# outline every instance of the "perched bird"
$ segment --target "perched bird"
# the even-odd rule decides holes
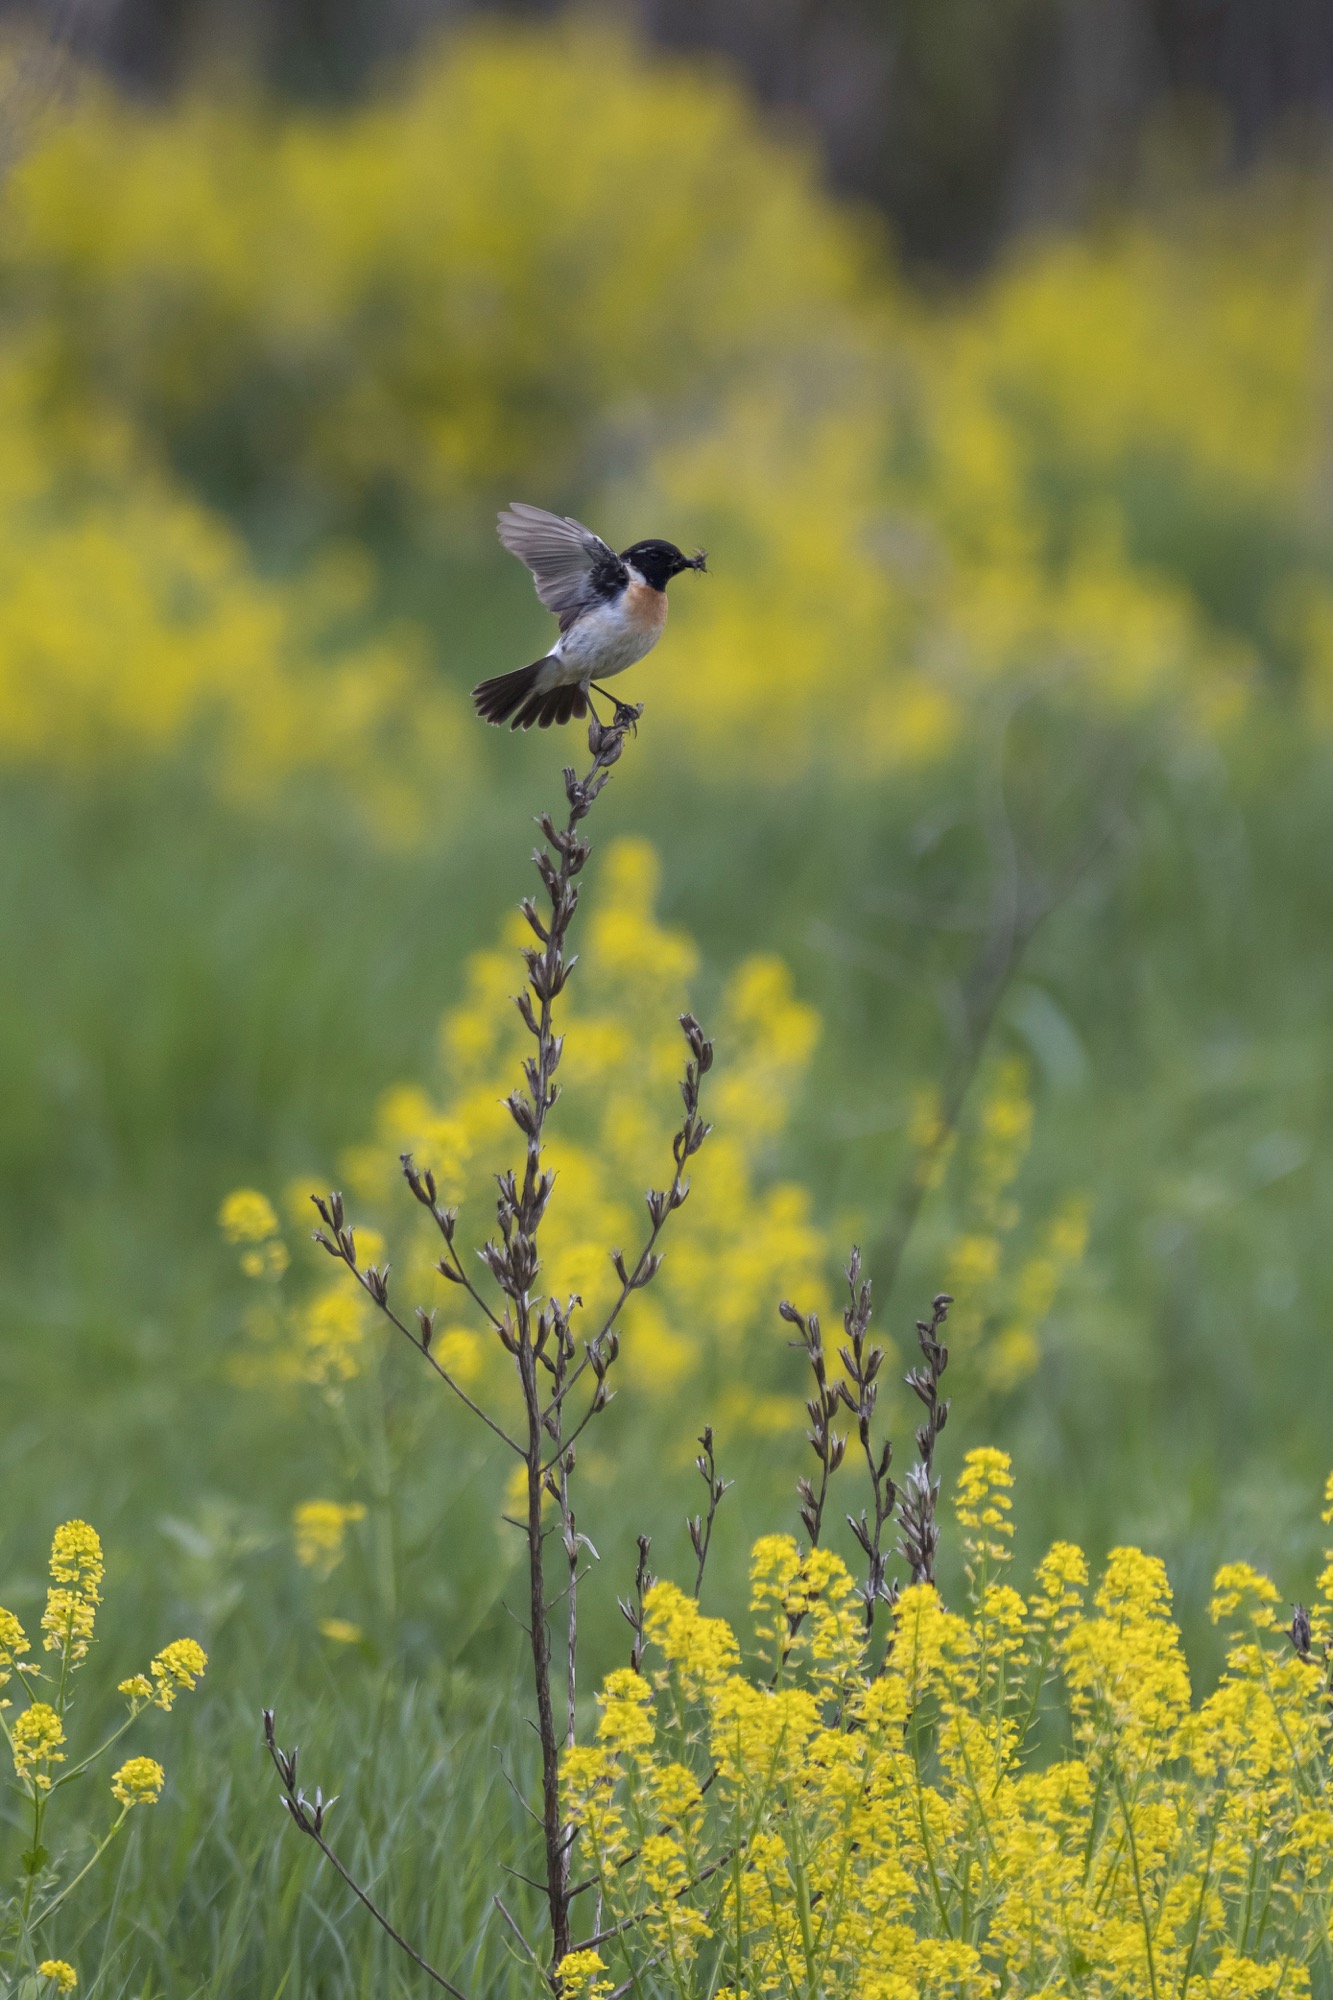
[[[531,570],[540,602],[559,617],[560,635],[551,651],[532,664],[481,682],[471,695],[479,715],[494,725],[509,721],[511,729],[549,726],[584,717],[591,705],[590,687],[606,695],[598,680],[618,674],[645,656],[661,636],[667,617],[666,584],[685,569],[706,571],[706,552],[687,557],[671,542],[653,539],[639,541],[618,554],[579,521],[516,501],[498,516],[499,541]]]

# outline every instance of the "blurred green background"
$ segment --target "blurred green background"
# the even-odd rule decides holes
[[[860,1241],[899,1361],[933,1292],[958,1294],[946,1480],[966,1442],[1015,1452],[1021,1543],[1141,1541],[1166,1556],[1200,1675],[1215,1662],[1202,1605],[1218,1559],[1254,1559],[1295,1597],[1319,1561],[1318,1495],[1333,1459],[1328,1127],[1333,916],[1333,537],[1329,445],[1329,183],[1322,117],[1333,59],[1300,9],[1125,10],[1116,43],[1097,8],[807,8],[747,29],[748,9],[670,7],[522,16],[135,7],[13,21],[2,80],[8,166],[0,218],[0,1178],[0,1601],[31,1618],[52,1526],[80,1513],[100,1527],[109,1557],[103,1681],[182,1628],[210,1647],[208,1695],[159,1731],[171,1791],[113,1879],[90,1880],[73,1941],[86,1991],[183,1995],[417,1991],[280,1834],[254,1721],[271,1700],[348,1801],[348,1848],[390,1872],[395,1913],[478,1992],[523,1982],[485,1910],[498,1856],[526,1865],[494,1745],[523,1766],[521,1643],[504,1609],[503,1467],[363,1328],[345,1385],[310,1359],[325,1278],[300,1249],[299,1185],[347,1185],[390,1242],[412,1224],[381,1170],[398,1143],[477,1142],[458,1180],[484,1233],[491,1108],[508,1047],[477,1049],[519,975],[489,954],[529,876],[530,825],[575,746],[486,732],[468,716],[467,687],[542,648],[548,623],[492,526],[512,497],[579,514],[619,546],[648,533],[709,547],[712,576],[675,585],[669,633],[629,689],[647,713],[596,819],[585,1031],[602,1053],[567,1108],[579,1228],[623,1220],[574,1170],[622,1157],[595,1118],[599,1076],[634,1127],[623,1158],[665,1159],[676,1002],[719,1024],[718,1170],[703,1156],[684,1254],[589,1464],[585,1520],[605,1559],[588,1590],[589,1675],[617,1656],[635,1532],[683,1574],[694,1430],[712,1420],[728,1474],[714,1585],[725,1603],[760,1528],[794,1525],[803,1385],[774,1309],[784,1289],[836,1313],[839,1260]],[[285,1279],[246,1277],[215,1219],[238,1184],[270,1196],[295,1260]],[[314,1496],[365,1507],[335,1565],[297,1561],[292,1511]],[[896,1389],[884,1403],[905,1464],[912,1413]]]

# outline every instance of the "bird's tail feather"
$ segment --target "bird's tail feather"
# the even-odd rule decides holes
[[[509,720],[511,729],[529,728],[536,724],[543,728],[581,718],[587,713],[586,696],[578,684],[565,684],[538,691],[536,684],[540,670],[547,665],[550,655],[529,665],[484,681],[471,692],[477,713],[486,721],[497,726]]]

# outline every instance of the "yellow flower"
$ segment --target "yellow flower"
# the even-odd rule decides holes
[[[1226,2000],[1310,1999],[1310,1970],[1326,1950],[1323,1902],[1333,1887],[1333,1814],[1318,1792],[1328,1736],[1323,1680],[1294,1655],[1279,1626],[1274,1586],[1243,1564],[1219,1572],[1213,1604],[1238,1635],[1217,1691],[1194,1710],[1163,1565],[1137,1549],[1114,1550],[1086,1614],[1087,1563],[1074,1545],[1058,1542],[1038,1565],[1029,1593],[981,1577],[965,1613],[948,1612],[933,1586],[904,1588],[895,1607],[882,1671],[840,1648],[841,1565],[770,1535],[752,1551],[755,1605],[785,1654],[782,1670],[681,1672],[716,1636],[672,1585],[650,1595],[650,1641],[669,1656],[653,1699],[637,1676],[621,1669],[604,1688],[605,1740],[563,1758],[564,1800],[610,1909],[633,1910],[636,1929],[681,1985],[715,1920],[728,1941],[727,1995],[789,1992],[817,1951],[817,1989],[835,2000],[986,2000],[1004,1993],[1176,1994],[1189,1982]],[[960,1478],[959,1511],[974,1548],[1008,1554],[1010,1466],[1003,1453],[971,1453]],[[838,1678],[828,1676],[811,1633],[828,1615]],[[1041,1709],[1061,1669],[1063,1719]],[[1260,1894],[1266,1909],[1262,1931],[1245,1922]],[[733,1871],[737,1826],[744,1829],[744,1867]],[[959,1940],[965,1898],[976,1941]]]
[[[485,1368],[486,1344],[480,1335],[470,1328],[456,1326],[441,1329],[433,1339],[432,1350],[442,1367],[460,1386],[471,1389],[480,1379]]]
[[[86,1657],[91,1643],[104,1568],[102,1548],[95,1530],[88,1523],[76,1519],[58,1527],[53,1538],[50,1560],[51,1585],[41,1623],[46,1651],[66,1651],[71,1666],[80,1664]]]
[[[1275,1614],[1281,1598],[1271,1580],[1244,1563],[1223,1565],[1215,1575],[1209,1610],[1210,1619],[1215,1623],[1227,1621],[1263,1632],[1280,1631],[1283,1621]]]
[[[687,1693],[692,1697],[715,1685],[739,1664],[740,1654],[735,1636],[724,1620],[704,1617],[695,1601],[666,1579],[656,1582],[645,1599],[645,1632],[650,1645],[660,1650],[669,1668],[678,1670]]]
[[[249,1188],[239,1188],[229,1194],[220,1207],[218,1221],[227,1242],[234,1244],[258,1244],[278,1235],[279,1227],[278,1219],[270,1201],[262,1192]]]
[[[17,1717],[11,1732],[13,1758],[16,1775],[42,1790],[49,1790],[51,1782],[49,1766],[66,1761],[59,1747],[66,1741],[63,1727],[56,1710],[47,1703],[33,1703]]]
[[[27,1653],[29,1644],[23,1626],[16,1616],[0,1606],[0,1690],[6,1685],[11,1677],[11,1671],[15,1664],[21,1662],[23,1655]]]
[[[240,1263],[242,1271],[247,1277],[275,1281],[281,1278],[290,1266],[290,1254],[282,1240],[274,1238],[259,1247],[247,1250],[241,1255]]]
[[[73,1991],[79,1982],[75,1969],[66,1961],[54,1959],[42,1960],[37,1968],[38,1976],[52,1981],[59,1993],[68,1993]]]
[[[766,1658],[777,1668],[791,1648],[789,1609],[801,1570],[801,1554],[795,1539],[787,1534],[770,1534],[759,1539],[752,1549],[750,1569],[750,1609],[755,1615],[755,1632]]]
[[[72,1520],[58,1527],[53,1538],[50,1561],[50,1574],[55,1585],[69,1586],[93,1604],[99,1603],[98,1589],[103,1577],[103,1555],[99,1537],[90,1525],[80,1520]]]
[[[1057,1541],[1038,1565],[1034,1580],[1034,1589],[1030,1602],[1030,1615],[1034,1629],[1045,1636],[1048,1644],[1068,1631],[1080,1611],[1088,1579],[1086,1558],[1077,1545]]]
[[[350,1645],[359,1643],[363,1635],[360,1627],[354,1623],[339,1617],[329,1617],[320,1621],[318,1628],[322,1636],[337,1644]]]
[[[611,1755],[621,1755],[649,1745],[653,1741],[654,1729],[651,1713],[653,1690],[649,1683],[630,1669],[618,1669],[609,1674],[598,1699],[603,1711],[599,1720],[597,1734],[599,1744]]]
[[[311,1500],[299,1504],[292,1512],[296,1555],[299,1563],[327,1578],[343,1559],[347,1526],[365,1519],[366,1507],[360,1502],[341,1503],[329,1500]]]
[[[566,1954],[558,1966],[559,1991],[566,2000],[600,2000],[600,1996],[609,1990],[611,1983],[596,1976],[605,1971],[604,1962],[596,1950],[585,1949]]]
[[[1008,1546],[1013,1534],[1010,1493],[1013,1483],[1009,1455],[993,1448],[981,1448],[967,1453],[961,1470],[955,1497],[955,1513],[963,1530],[969,1578],[976,1588],[989,1566],[1008,1561],[1011,1552]]]
[[[207,1657],[201,1646],[192,1639],[182,1638],[168,1644],[150,1663],[156,1705],[165,1710],[170,1710],[180,1690],[192,1691],[207,1667]]]
[[[1100,1616],[1074,1624],[1065,1641],[1064,1661],[1083,1740],[1117,1748],[1130,1770],[1153,1769],[1177,1754],[1176,1734],[1190,1706],[1189,1680],[1178,1631],[1170,1617],[1171,1594],[1161,1560],[1132,1548],[1112,1549],[1094,1602]]]
[[[309,1383],[328,1388],[356,1378],[361,1372],[360,1348],[367,1330],[367,1310],[363,1297],[348,1279],[347,1285],[337,1284],[322,1291],[305,1308],[299,1325],[298,1342],[301,1372]],[[358,1252],[365,1246],[358,1240]]]
[[[993,1087],[983,1103],[977,1147],[978,1200],[984,1214],[998,1215],[997,1204],[1018,1173],[1031,1143],[1033,1112],[1026,1064],[1018,1058],[1003,1062]]]
[[[665,1821],[672,1822],[682,1819],[702,1801],[698,1777],[686,1766],[677,1762],[669,1762],[654,1769],[651,1779],[651,1792],[656,1813]]]
[[[115,1774],[112,1783],[113,1795],[119,1803],[128,1808],[140,1805],[152,1805],[158,1801],[164,1784],[165,1774],[161,1765],[145,1755],[129,1759]]]
[[[118,1684],[118,1690],[135,1704],[143,1703],[152,1699],[154,1691],[153,1683],[146,1675],[138,1674],[127,1679]]]
[[[932,1085],[915,1090],[911,1099],[907,1132],[908,1144],[916,1160],[915,1175],[919,1184],[928,1191],[935,1191],[943,1184],[957,1136],[945,1122],[940,1094]]]
[[[96,1604],[76,1592],[54,1587],[48,1590],[47,1600],[41,1623],[44,1636],[43,1644],[46,1651],[62,1651],[68,1648],[71,1664],[77,1664],[86,1658],[93,1635]]]

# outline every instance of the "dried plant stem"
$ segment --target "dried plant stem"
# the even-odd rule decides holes
[[[337,1260],[344,1263],[363,1291],[424,1359],[455,1396],[501,1441],[521,1456],[524,1447],[471,1398],[430,1351],[434,1316],[418,1311],[418,1333],[414,1333],[388,1303],[390,1266],[360,1268],[353,1229],[345,1223],[342,1194],[335,1192],[326,1197],[310,1197],[326,1227],[314,1232],[314,1240]],[[403,1155],[404,1171],[410,1183],[416,1178],[410,1155]],[[432,1202],[434,1190],[433,1176],[424,1177],[430,1181]],[[482,1300],[483,1309],[494,1319]]]
[[[692,1054],[680,1086],[686,1114],[680,1130],[673,1137],[674,1174],[667,1190],[649,1190],[645,1197],[650,1219],[649,1233],[634,1267],[627,1267],[621,1250],[612,1251],[612,1261],[621,1282],[620,1289],[594,1339],[588,1343],[584,1358],[572,1369],[557,1399],[553,1398],[550,1410],[572,1390],[589,1366],[595,1366],[594,1356],[613,1335],[616,1323],[632,1292],[645,1288],[657,1275],[662,1259],[656,1248],[669,1216],[682,1206],[690,1193],[685,1171],[688,1160],[700,1150],[711,1129],[699,1116],[700,1081],[713,1065],[713,1049],[696,1018],[687,1012],[678,1019]]]
[[[323,1227],[315,1236],[473,1414],[525,1462],[526,1508],[519,1526],[527,1536],[528,1590],[527,1622],[541,1759],[541,1812],[528,1809],[542,1830],[550,1955],[543,1969],[558,1989],[558,1966],[570,1949],[570,1856],[575,1830],[560,1821],[560,1750],[576,1740],[578,1605],[581,1551],[597,1559],[596,1549],[578,1527],[571,1496],[576,1440],[613,1397],[607,1381],[620,1349],[616,1323],[630,1295],[652,1283],[663,1261],[657,1245],[667,1219],[688,1197],[687,1165],[709,1135],[699,1109],[701,1080],[713,1063],[713,1050],[692,1014],[679,1017],[689,1051],[681,1086],[685,1117],[672,1142],[674,1171],[669,1187],[646,1192],[650,1233],[631,1270],[618,1249],[611,1253],[621,1288],[594,1338],[578,1343],[571,1326],[581,1299],[540,1301],[538,1237],[554,1183],[543,1162],[546,1121],[560,1094],[555,1079],[564,1045],[554,1026],[554,1006],[576,962],[565,949],[590,848],[578,831],[603,788],[641,710],[619,706],[609,727],[594,719],[587,735],[592,764],[584,776],[565,769],[566,821],[559,827],[547,813],[538,818],[545,844],[532,855],[547,900],[545,909],[527,897],[520,908],[537,942],[524,950],[528,984],[515,1003],[536,1047],[523,1064],[524,1083],[505,1102],[525,1141],[523,1169],[497,1176],[496,1231],[479,1252],[502,1298],[499,1310],[486,1300],[464,1265],[457,1246],[457,1211],[441,1205],[433,1172],[402,1156],[403,1174],[416,1201],[430,1212],[445,1247],[435,1267],[444,1280],[466,1290],[515,1364],[525,1420],[516,1438],[471,1398],[431,1352],[436,1315],[418,1306],[415,1331],[389,1304],[389,1267],[361,1267],[340,1194],[316,1200]],[[319,1846],[369,1910],[410,1957],[450,1992],[456,1992],[390,1926],[322,1840],[322,1803],[311,1809],[295,1792],[295,1762],[276,1750],[269,1716],[265,1728],[292,1818]],[[567,1574],[563,1590],[548,1596],[546,1502],[555,1503]],[[555,1665],[551,1617],[562,1597],[566,1602],[563,1717],[557,1726],[552,1680]],[[580,1418],[566,1429],[569,1393],[591,1372],[594,1392]],[[643,1598],[650,1585],[643,1542],[637,1584],[636,1657],[643,1653]],[[710,1500],[708,1532],[723,1485]],[[515,1930],[512,1918],[497,1897],[496,1907]],[[535,1948],[523,1939],[524,1949],[540,1964]]]
[[[935,1560],[939,1536],[937,1517],[939,1481],[934,1478],[933,1455],[936,1441],[945,1427],[950,1409],[949,1400],[940,1398],[940,1384],[948,1364],[948,1349],[936,1338],[954,1300],[947,1294],[938,1294],[933,1301],[931,1321],[917,1321],[917,1332],[924,1361],[904,1378],[925,1408],[925,1415],[915,1434],[917,1461],[906,1479],[899,1509],[901,1552],[910,1565],[913,1582],[935,1583]]]
[[[462,1991],[430,1964],[402,1935],[351,1875],[324,1837],[324,1819],[336,1800],[325,1800],[319,1788],[311,1801],[296,1784],[298,1752],[284,1753],[276,1743],[274,1712],[266,1709],[263,1714],[266,1747],[277,1771],[287,1811],[296,1827],[312,1841],[374,1919],[399,1948],[441,1988],[458,2000],[468,2000]]]
[[[637,1673],[641,1671],[645,1640],[645,1600],[655,1581],[648,1567],[651,1538],[641,1534],[637,1538],[638,1556],[633,1597],[618,1599],[619,1608],[634,1634],[630,1657],[630,1667]]]
[[[821,1469],[818,1490],[810,1479],[802,1475],[797,1482],[801,1518],[812,1550],[819,1545],[829,1481],[843,1461],[847,1438],[831,1427],[841,1401],[838,1388],[829,1382],[821,1327],[817,1314],[803,1315],[790,1301],[780,1301],[779,1315],[797,1330],[799,1338],[790,1344],[804,1351],[814,1377],[815,1391],[805,1405],[811,1422],[807,1437]]]
[[[560,1093],[554,1080],[564,1045],[554,1028],[553,1007],[573,968],[564,946],[579,897],[578,878],[591,851],[578,832],[621,752],[631,717],[621,710],[611,728],[593,722],[588,733],[593,765],[582,779],[570,768],[564,774],[568,816],[562,829],[546,814],[538,820],[547,846],[533,856],[549,905],[542,913],[530,898],[520,907],[538,942],[525,951],[529,986],[516,1003],[536,1046],[523,1068],[527,1089],[512,1092],[507,1106],[526,1143],[521,1182],[511,1173],[498,1177],[497,1232],[480,1252],[507,1302],[498,1334],[516,1361],[525,1414],[530,1645],[542,1767],[542,1821],[552,1972],[570,1949],[570,1830],[560,1815],[559,1760],[561,1745],[575,1740],[580,1549],[596,1552],[577,1528],[570,1496],[575,1441],[612,1398],[606,1379],[619,1351],[614,1322],[629,1293],[650,1283],[661,1263],[653,1247],[667,1216],[686,1199],[685,1163],[708,1136],[698,1110],[699,1081],[712,1062],[712,1050],[692,1016],[681,1017],[691,1054],[681,1086],[687,1115],[672,1144],[676,1170],[670,1190],[648,1192],[651,1238],[631,1274],[613,1253],[622,1288],[618,1301],[577,1362],[570,1324],[578,1299],[536,1310],[532,1290],[539,1269],[538,1236],[554,1181],[542,1163],[546,1120]],[[553,1654],[545,1564],[544,1503],[556,1503],[567,1567],[564,1728],[557,1729],[551,1685]],[[588,1370],[595,1378],[594,1393],[582,1417],[567,1433],[564,1419],[570,1391]],[[453,1265],[458,1266],[451,1225],[445,1236]]]
[[[878,1393],[878,1376],[884,1360],[884,1349],[867,1341],[872,1309],[870,1281],[862,1279],[860,1251],[854,1246],[847,1271],[849,1302],[844,1311],[844,1329],[848,1340],[839,1353],[848,1379],[839,1384],[839,1394],[855,1420],[872,1487],[873,1521],[868,1520],[864,1507],[858,1518],[848,1515],[846,1519],[867,1560],[867,1578],[861,1590],[867,1634],[873,1627],[876,1603],[894,1604],[897,1588],[886,1581],[886,1557],[882,1548],[883,1529],[892,1516],[897,1500],[897,1484],[888,1476],[894,1447],[887,1438],[877,1451],[872,1441],[872,1424]]]
[[[716,1514],[722,1499],[734,1482],[722,1479],[717,1473],[714,1448],[714,1436],[711,1425],[705,1427],[698,1440],[702,1448],[695,1460],[695,1465],[708,1490],[708,1509],[706,1517],[697,1514],[687,1520],[687,1527],[697,1560],[697,1568],[693,1594],[696,1600],[700,1597]]]
[[[533,1314],[531,1290],[538,1268],[536,1239],[554,1181],[541,1163],[546,1119],[559,1094],[554,1076],[563,1052],[563,1037],[554,1034],[553,1007],[570,974],[563,945],[578,902],[578,879],[590,852],[578,832],[623,748],[624,730],[593,725],[588,733],[593,765],[582,780],[568,767],[564,774],[568,816],[562,830],[546,814],[539,820],[548,848],[534,857],[550,906],[545,922],[530,898],[521,907],[538,944],[525,950],[531,996],[520,996],[519,1010],[537,1045],[524,1067],[528,1093],[512,1092],[507,1107],[527,1141],[521,1187],[512,1173],[499,1177],[498,1241],[490,1241],[481,1252],[508,1301],[505,1338],[517,1362],[527,1426],[527,1533],[529,1581],[529,1630],[542,1769],[542,1819],[552,1966],[557,1966],[569,1949],[569,1841],[560,1816],[559,1749],[551,1692],[552,1651],[544,1566],[543,1502],[548,1489],[547,1440],[555,1442],[559,1476],[554,1491],[568,1525],[569,1458],[561,1432],[564,1372],[559,1356],[568,1333],[564,1315]],[[557,1401],[548,1423],[538,1370],[553,1330],[556,1334]],[[577,1640],[574,1563],[569,1578],[571,1627],[567,1729],[573,1728],[572,1650]],[[600,1408],[607,1398],[600,1373],[595,1403]]]

